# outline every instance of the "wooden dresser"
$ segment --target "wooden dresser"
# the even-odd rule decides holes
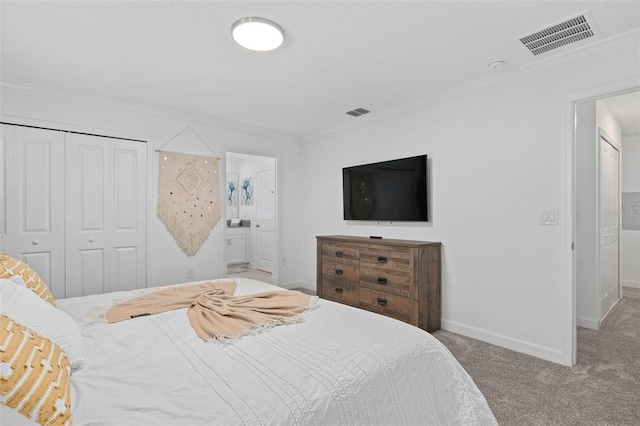
[[[441,243],[433,242],[342,236],[317,236],[317,294],[323,298],[386,315],[419,327],[430,332],[440,329],[441,301],[440,297],[441,279],[441,266],[440,261]]]

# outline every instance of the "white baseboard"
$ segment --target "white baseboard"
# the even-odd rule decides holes
[[[499,346],[553,362],[564,365],[569,365],[567,360],[572,357],[559,350],[535,344],[525,341],[501,335],[477,328],[446,320],[441,320],[441,327],[442,329]]]
[[[620,284],[624,287],[636,288],[640,289],[640,281],[622,280]]]
[[[311,290],[315,292],[316,291],[316,287],[315,283],[310,283],[302,281],[291,281],[293,282],[281,283],[279,286],[286,289],[300,288],[300,287]]]
[[[599,330],[599,322],[597,319],[581,317],[582,316],[577,316],[576,319],[576,324],[577,326],[591,329],[595,330]]]

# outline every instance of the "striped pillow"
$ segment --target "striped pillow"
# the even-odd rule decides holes
[[[86,350],[84,342],[77,324],[69,315],[48,303],[24,286],[7,279],[0,278],[0,313],[5,315],[43,337],[49,339],[63,350],[71,362],[72,371],[83,366]]]
[[[40,297],[55,307],[55,301],[52,294],[46,284],[30,266],[19,260],[8,255],[0,254],[0,278],[10,278],[17,275],[21,276],[26,286]]]
[[[70,363],[65,353],[56,344],[14,321],[5,315],[0,315],[0,403],[13,409],[42,425],[71,425],[70,392]]]

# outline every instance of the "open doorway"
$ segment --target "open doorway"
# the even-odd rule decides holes
[[[236,153],[226,153],[226,218],[227,222],[226,235],[225,256],[227,267],[227,276],[250,278],[277,285],[278,281],[278,273],[277,234],[276,229],[277,219],[276,158]]]
[[[574,207],[575,243],[575,324],[586,329],[599,330],[605,318],[617,309],[621,298],[626,296],[637,297],[640,287],[640,176],[640,91],[629,92],[589,99],[575,103]]]

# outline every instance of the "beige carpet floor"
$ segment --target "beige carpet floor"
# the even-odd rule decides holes
[[[433,335],[444,343],[469,373],[485,396],[500,425],[640,425],[640,290],[624,288],[623,297],[609,314],[598,331],[578,327],[577,344],[577,365],[570,367],[563,366],[441,330]]]
[[[227,278],[247,278],[265,282],[269,284],[273,284],[273,278],[272,274],[267,272],[256,269],[245,267],[241,267],[236,266],[228,268],[227,273]]]

